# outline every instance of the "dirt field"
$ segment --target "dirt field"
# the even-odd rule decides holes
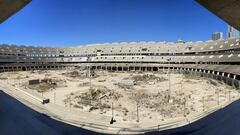
[[[112,106],[114,118],[118,121],[141,122],[164,120],[191,114],[203,111],[236,97],[238,93],[235,89],[220,82],[200,77],[182,74],[167,74],[161,73],[157,74],[136,72],[132,73],[119,73],[103,71],[96,71],[90,78],[85,71],[35,71],[29,72],[15,72],[1,73],[1,79],[5,79],[11,84],[21,88],[28,92],[40,97],[50,98],[51,102],[66,108],[70,107],[82,111],[103,115],[112,116]],[[39,79],[39,83],[29,85],[29,80],[37,80]]]

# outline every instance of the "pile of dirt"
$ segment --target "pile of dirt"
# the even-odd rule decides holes
[[[154,112],[158,112],[163,115],[173,117],[172,115],[177,112],[181,114],[184,110],[185,111],[187,115],[189,111],[188,109],[184,109],[185,100],[183,97],[175,96],[171,97],[172,102],[170,103],[168,99],[167,92],[167,91],[155,94],[145,92],[144,90],[140,90],[140,91],[132,93],[129,98],[131,100],[144,110],[151,110]]]
[[[74,70],[76,71],[66,72],[61,74],[67,77],[74,78],[82,79],[87,78],[89,78],[89,76],[87,70],[82,71],[78,71]],[[95,78],[100,77],[98,75],[91,70],[91,78]]]
[[[30,85],[27,87],[30,89],[37,90],[37,92],[41,92],[40,93],[49,91],[55,89],[56,89],[56,85],[51,84],[44,82],[42,82],[38,84]]]
[[[131,89],[135,84],[136,86],[136,84],[135,80],[129,79],[124,79],[122,80],[118,83],[117,84],[120,88],[129,89]]]
[[[208,83],[209,83],[215,86],[217,86],[221,83],[219,81],[211,79],[208,79]]]
[[[45,92],[56,89],[58,87],[66,87],[66,81],[64,80],[58,79],[54,79],[46,78],[41,80],[39,81],[41,82],[32,85],[28,85],[28,88],[33,90],[37,90],[36,91],[41,93],[44,92]]]
[[[82,77],[83,77],[83,73],[81,73],[78,71],[74,71],[70,72],[62,73],[62,75],[73,78]]]
[[[89,89],[88,91],[84,93],[80,93],[78,92],[69,94],[65,100],[64,101],[65,104],[68,105],[81,109],[88,108],[88,111],[98,110],[99,109],[102,111],[104,111],[104,109],[110,109],[111,107],[111,103],[109,103],[113,100],[117,101],[122,95],[119,93],[118,92],[114,93],[110,90],[105,87],[99,86],[94,86],[90,88]]]
[[[159,77],[155,75],[151,74],[145,74],[143,75],[137,75],[132,77],[131,79],[132,79],[138,84],[144,83],[155,82],[160,82],[167,81],[167,79],[163,77]]]
[[[183,74],[184,79],[190,79],[201,80],[206,79],[204,77],[195,75],[192,75],[188,73],[187,74]]]

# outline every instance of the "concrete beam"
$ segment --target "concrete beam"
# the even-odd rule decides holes
[[[31,3],[31,0],[0,0],[0,24],[2,23],[11,16],[27,5],[30,1]]]
[[[240,30],[240,0],[196,0],[196,1],[207,9],[211,12],[213,13],[217,16],[222,19],[229,24],[235,28],[239,30]]]

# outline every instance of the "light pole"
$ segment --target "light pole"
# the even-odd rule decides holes
[[[184,117],[186,117],[186,104],[187,100],[186,102],[186,96],[184,99]]]
[[[114,108],[113,103],[112,101],[112,103],[112,119],[114,116],[113,106]]]
[[[203,108],[203,112],[205,110],[204,105],[205,107],[204,99],[204,95],[202,98]]]
[[[183,59],[182,57],[182,63],[181,72],[182,76],[181,79],[181,92],[183,92],[183,76],[184,78],[183,73],[184,73],[183,70],[183,65],[184,67],[183,63]],[[180,93],[179,92],[179,94],[180,94]]]
[[[56,102],[56,91],[54,94],[54,105]]]
[[[89,78],[89,86],[91,90],[91,84],[92,86],[91,81],[91,68],[90,64],[89,60],[90,62],[90,57],[87,57],[87,64],[88,62],[87,69],[87,75]]]
[[[112,96],[112,102],[111,106],[112,112],[112,117],[110,123],[111,124],[112,124],[117,121],[114,119],[114,104],[113,102],[114,100],[113,94],[114,95],[113,91],[114,93],[113,89],[111,94]]]
[[[112,117],[110,123],[111,124],[112,124],[117,121],[114,119],[114,110],[113,101],[112,103],[112,107],[111,105],[112,111]]]
[[[229,89],[229,101],[231,101],[231,91]]]
[[[139,110],[138,101],[137,104],[137,122],[139,122]]]
[[[91,72],[90,65],[88,67],[89,69],[88,70],[89,74],[88,72],[89,78],[89,80],[90,90],[92,85],[91,80]]]
[[[171,88],[171,83],[170,78],[171,80],[170,75],[170,62],[171,58],[169,58],[168,61],[169,63],[168,70],[169,84],[168,97],[168,102],[170,102]]]

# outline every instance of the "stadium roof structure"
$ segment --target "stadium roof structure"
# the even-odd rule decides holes
[[[225,21],[230,25],[239,30],[240,30],[240,0],[195,0],[199,3],[213,13]]]
[[[27,4],[31,2],[31,0],[0,0],[0,24],[2,23],[11,16],[27,5]]]

